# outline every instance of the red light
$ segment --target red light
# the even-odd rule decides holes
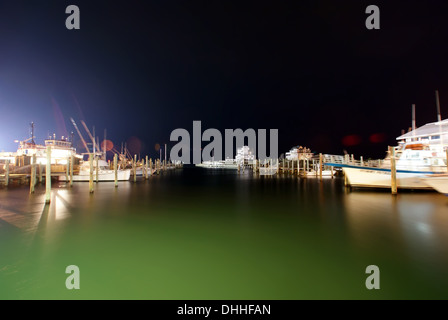
[[[360,144],[362,139],[361,138],[359,135],[353,134],[355,135],[348,135],[342,138],[342,143],[343,145],[348,147],[358,145]]]
[[[386,135],[383,133],[375,133],[371,135],[370,134],[369,141],[372,143],[381,143],[385,141],[386,139]]]

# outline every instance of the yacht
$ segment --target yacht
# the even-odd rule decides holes
[[[96,166],[96,161],[93,161],[93,180],[96,181],[97,169],[98,171],[98,181],[115,181],[115,171],[112,169],[110,169],[108,163],[104,160],[98,159],[98,169]],[[90,181],[90,161],[84,161],[79,168],[79,172],[73,176],[73,181]],[[118,168],[117,173],[117,181],[125,181],[130,179],[131,169],[124,169]],[[66,181],[66,177],[67,176],[63,175],[58,177],[60,181]]]
[[[208,161],[204,161],[200,164],[198,164],[195,166],[206,168],[225,169],[238,169],[238,165],[237,163],[234,159],[230,159],[228,158],[224,160],[213,161],[215,160]]]
[[[235,160],[237,163],[238,164],[248,164],[248,163],[252,164],[255,159],[255,155],[253,153],[252,155],[252,150],[248,147],[250,146],[244,146],[242,147],[237,149],[237,154],[235,158]]]
[[[58,139],[54,136],[45,140],[44,145],[34,143],[34,141],[28,142],[29,139],[20,142],[15,156],[31,159],[32,155],[36,155],[36,164],[46,164],[47,160],[47,147],[51,147],[51,165],[67,165],[67,160],[73,156],[77,159],[82,159],[82,156],[76,153],[76,149],[72,146],[72,142],[65,138]]]
[[[244,146],[237,149],[237,154],[235,159],[226,158],[225,160],[213,160],[204,161],[200,164],[196,164],[197,167],[217,169],[238,169],[238,165],[242,166],[250,164],[252,165],[255,159],[255,155],[252,154],[252,152],[248,146]]]
[[[432,175],[421,178],[422,181],[437,191],[447,196],[448,196],[448,174],[441,174],[439,175],[436,174]]]
[[[426,183],[421,178],[442,173],[446,173],[447,169],[448,122],[448,118],[422,126],[396,138],[398,141],[398,146],[394,147],[396,163],[396,174],[397,188],[402,189],[433,189],[430,185]],[[346,163],[326,163],[326,165],[338,167],[342,167],[343,171],[351,186],[358,187],[391,188],[391,155],[388,153],[385,159],[381,161],[375,166],[367,166],[352,162]]]
[[[288,153],[287,151],[285,156],[286,160],[291,160],[295,161],[298,160],[311,159],[313,156],[313,154],[309,148],[305,148],[301,146],[295,146],[297,147],[293,147]]]

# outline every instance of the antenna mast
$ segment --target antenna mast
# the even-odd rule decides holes
[[[439,94],[437,89],[435,92],[436,98],[437,114],[437,118],[438,122],[441,122],[441,116],[440,107]]]

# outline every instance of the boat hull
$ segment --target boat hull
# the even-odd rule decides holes
[[[115,174],[114,170],[106,170],[104,171],[100,171],[98,174],[98,181],[115,181]],[[130,179],[131,170],[129,169],[125,169],[127,170],[123,170],[117,171],[117,180],[120,181],[126,181]],[[73,181],[80,182],[86,182],[90,181],[90,174],[85,172],[75,175],[73,175]],[[66,175],[58,177],[60,181],[66,181]],[[96,181],[96,173],[94,173],[93,176],[93,180]]]
[[[447,196],[448,196],[448,176],[444,175],[446,176],[430,176],[423,178],[421,178],[422,181],[429,186],[439,192]]]
[[[343,171],[347,178],[349,186],[368,188],[391,188],[391,173],[390,169],[363,167],[344,167]],[[433,189],[429,185],[423,182],[421,178],[433,173],[431,172],[407,171],[402,171],[398,170],[396,174],[397,189]]]

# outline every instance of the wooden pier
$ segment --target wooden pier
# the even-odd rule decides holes
[[[4,165],[0,165],[0,187],[8,187],[12,185],[30,184],[30,193],[34,193],[36,184],[46,183],[46,203],[49,203],[51,198],[51,184],[52,180],[58,181],[60,177],[64,177],[67,187],[73,186],[73,176],[79,174],[80,165],[75,165],[74,157],[68,158],[65,165],[58,164],[58,165],[51,164],[51,148],[49,145],[46,152],[47,156],[46,165],[36,163],[36,156],[29,157],[28,162],[22,157],[13,166],[8,159]],[[160,174],[165,171],[182,168],[182,163],[175,164],[164,160],[163,165],[159,159],[155,160],[153,165],[152,159],[147,156],[139,161],[137,161],[136,154],[131,161],[118,161],[118,155],[115,153],[112,164],[109,161],[109,170],[114,170],[115,176],[115,187],[118,187],[118,168],[132,168],[131,175],[133,181],[147,180],[150,176]],[[90,169],[89,190],[90,194],[94,192],[94,183],[100,182],[99,175],[99,170],[94,169],[94,162],[97,169],[99,157],[89,153],[88,161]],[[137,180],[137,170],[140,170],[141,174]],[[30,163],[25,166],[24,163]]]

